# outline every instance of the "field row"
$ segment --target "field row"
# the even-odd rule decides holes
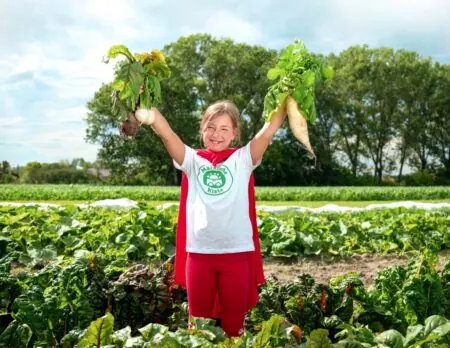
[[[96,253],[105,253],[113,261],[122,259],[138,260],[165,259],[173,254],[177,213],[177,206],[162,210],[158,210],[145,203],[140,203],[138,208],[117,210],[97,207],[85,209],[73,206],[46,209],[22,206],[18,207],[0,206],[0,257],[6,248],[19,254],[21,263],[49,261],[61,255],[68,255],[81,248]],[[259,212],[258,219],[262,253],[266,256],[297,256],[326,254],[343,256],[358,253],[398,253],[421,250],[438,251],[450,248],[450,228],[449,209],[428,211],[398,208],[392,209],[355,212],[335,213],[286,212],[278,214]]]
[[[261,201],[285,201],[289,202],[298,201],[387,201],[410,200],[427,200],[450,199],[450,187],[256,187],[256,200]],[[0,185],[0,201],[40,201],[75,200],[92,201],[105,199],[124,198],[141,201],[179,201],[179,187],[173,186],[166,187],[156,186],[105,186],[83,185]]]

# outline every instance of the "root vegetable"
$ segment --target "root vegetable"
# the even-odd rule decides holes
[[[134,138],[137,134],[139,127],[137,123],[135,123],[128,121],[124,121],[120,123],[120,134],[125,137],[129,137]]]
[[[140,126],[140,124],[136,118],[135,114],[131,112],[130,112],[126,121],[121,122],[120,125],[119,130],[120,128],[120,134],[124,137],[134,138],[137,134],[139,130]]]
[[[153,124],[155,117],[155,113],[148,109],[140,108],[136,111],[135,115],[136,119],[140,122],[144,124],[149,125]]]
[[[315,158],[316,157],[309,140],[307,120],[303,116],[300,111],[298,105],[296,101],[293,97],[289,96],[286,99],[286,105],[288,116],[289,125],[294,135],[306,148],[311,155]]]

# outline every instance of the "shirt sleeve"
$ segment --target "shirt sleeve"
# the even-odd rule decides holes
[[[191,148],[185,144],[185,154],[183,162],[180,167],[180,165],[174,160],[173,161],[174,167],[179,170],[183,171],[189,174],[192,170],[194,162],[195,151]]]
[[[239,156],[249,171],[253,171],[255,169],[260,165],[262,160],[261,159],[254,165],[253,165],[251,156],[250,145],[250,141],[247,145],[238,150],[239,152]]]

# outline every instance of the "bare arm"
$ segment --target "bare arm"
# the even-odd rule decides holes
[[[159,111],[159,110],[154,107],[148,110],[140,109],[136,111],[135,117],[141,122],[146,125],[150,125],[157,135],[159,135],[171,157],[181,166],[184,160],[185,154],[185,145],[176,133],[172,129],[167,121],[164,117]]]
[[[252,160],[253,165],[256,165],[261,159],[264,153],[269,145],[272,138],[277,131],[281,126],[286,116],[286,108],[283,104],[278,110],[272,117],[269,123],[265,123],[261,130],[257,133],[250,143],[250,149]]]

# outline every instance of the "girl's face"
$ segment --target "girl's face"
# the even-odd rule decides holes
[[[207,149],[215,152],[219,152],[225,150],[230,147],[232,141],[237,135],[237,129],[233,125],[231,117],[227,114],[223,114],[216,116],[204,125],[202,133],[202,139],[204,144]]]

